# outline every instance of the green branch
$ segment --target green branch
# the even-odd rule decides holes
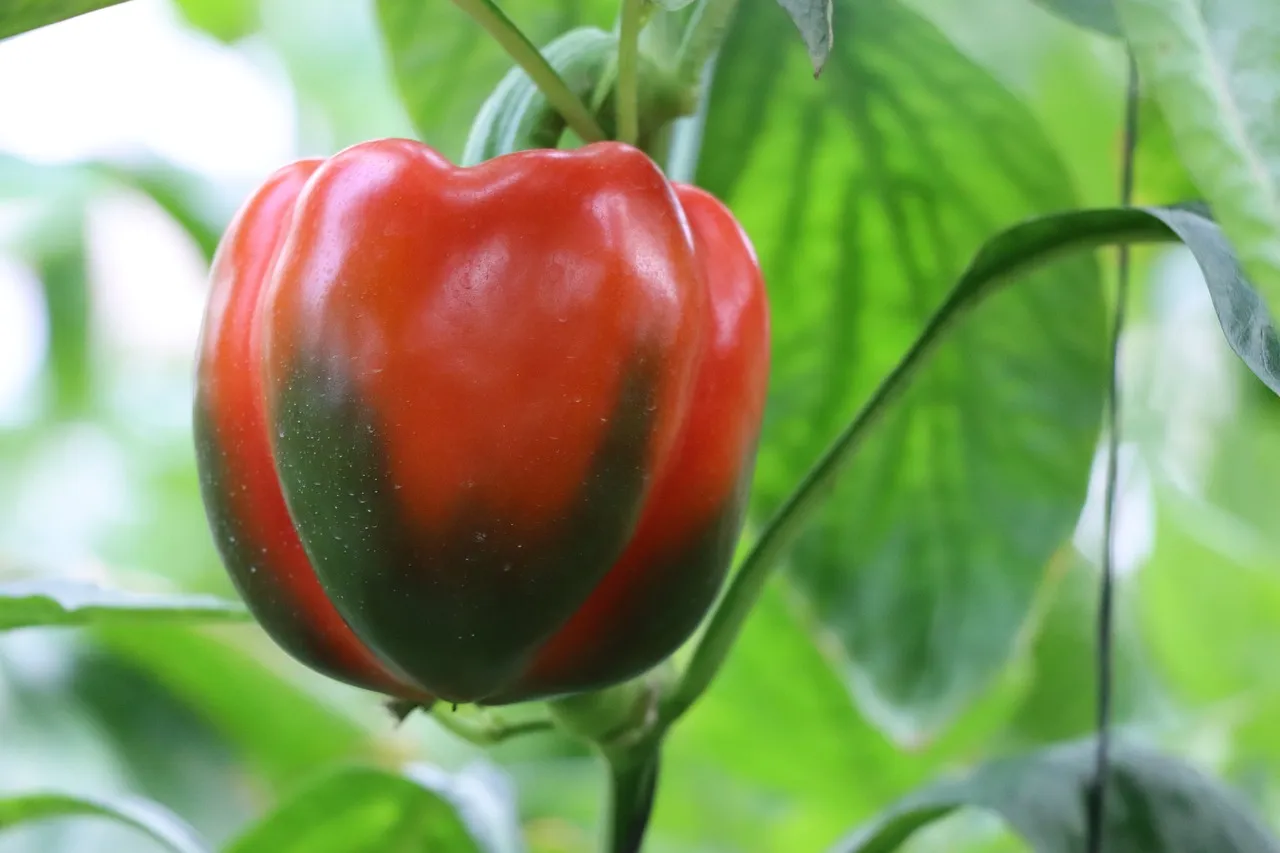
[[[475,745],[486,746],[497,744],[517,736],[551,730],[554,726],[548,718],[538,718],[510,723],[485,711],[478,714],[458,714],[448,703],[438,702],[431,708],[431,716],[444,728],[459,737]]]
[[[622,0],[619,28],[617,82],[616,98],[617,136],[620,141],[633,145],[637,143],[639,135],[639,35],[642,28],[645,0]]]
[[[548,62],[539,50],[491,0],[454,0],[454,2],[498,42],[508,54],[529,76],[577,135],[587,142],[603,141],[606,137],[593,115]]]

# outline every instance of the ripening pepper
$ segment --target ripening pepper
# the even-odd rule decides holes
[[[195,409],[197,459],[207,513],[223,562],[252,612],[277,643],[307,666],[349,683],[398,697],[498,704],[600,688],[640,674],[666,657],[692,633],[719,591],[738,535],[752,472],[768,374],[768,313],[761,273],[747,237],[728,210],[702,189],[670,183],[647,155],[623,143],[598,143],[573,151],[525,150],[461,169],[418,142],[392,139],[357,144],[327,160],[302,160],[277,172],[237,212],[216,254],[198,358]]]

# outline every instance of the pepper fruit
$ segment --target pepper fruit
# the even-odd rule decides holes
[[[198,357],[194,422],[199,473],[211,530],[233,582],[268,635],[303,664],[348,683],[399,697],[499,704],[597,689],[639,675],[671,654],[696,628],[722,585],[741,524],[754,462],[768,376],[768,312],[763,282],[751,244],[729,210],[700,188],[670,183],[645,153],[625,144],[604,141],[572,151],[530,150],[459,168],[417,141],[387,139],[357,144],[326,160],[303,160],[278,171],[237,212],[215,256]]]

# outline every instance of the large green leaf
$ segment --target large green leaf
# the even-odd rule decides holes
[[[961,808],[974,808],[995,813],[1038,853],[1081,853],[1085,828],[1087,792],[1093,781],[1095,747],[1092,740],[1062,745],[1020,757],[994,761],[961,778],[942,781],[904,799],[838,845],[832,853],[891,853],[921,828]],[[1111,853],[1276,853],[1280,847],[1236,793],[1188,765],[1148,749],[1125,744],[1113,749],[1103,846]]]
[[[469,127],[481,104],[513,64],[501,47],[453,3],[410,0],[377,0],[379,16],[400,92],[409,114],[422,140],[439,148],[450,157],[459,158]],[[558,35],[583,24],[609,28],[618,5],[610,0],[510,0],[501,4],[503,10],[535,44],[541,46]]]
[[[75,626],[144,620],[159,621],[240,621],[248,618],[247,612],[240,603],[204,595],[174,595],[134,592],[107,588],[100,585],[53,579],[0,582],[0,630],[39,626]]]
[[[812,80],[804,52],[776,35],[786,20],[768,3],[743,4],[717,64],[697,181],[730,202],[757,246],[769,286],[774,330],[772,393],[757,481],[757,513],[773,510],[857,406],[896,363],[984,239],[1001,226],[1042,210],[1073,206],[1074,194],[1057,156],[1028,111],[927,23],[899,3],[872,0],[837,5],[835,48],[819,83]],[[848,680],[865,711],[902,740],[917,740],[937,730],[979,692],[1007,660],[1050,556],[1071,530],[1079,511],[1095,445],[1106,375],[1105,314],[1097,262],[1085,255],[1046,268],[985,304],[947,343],[844,475],[832,501],[793,553],[790,576],[825,633],[844,647]]]
[[[132,798],[105,798],[58,792],[36,792],[0,798],[0,830],[33,821],[72,817],[95,817],[111,819],[131,826],[149,835],[176,853],[205,853],[208,849],[189,826],[178,817],[162,807],[148,801]]]
[[[123,2],[123,0],[6,0],[0,6],[0,39],[8,37]]]
[[[1159,100],[1183,161],[1236,248],[1245,269],[1271,305],[1280,304],[1280,47],[1280,5],[1271,0],[1117,0],[1121,21],[1140,68],[1143,81]]]
[[[303,790],[228,846],[227,853],[347,853],[351,851],[431,851],[441,853],[503,853],[514,848],[511,838],[490,825],[492,801],[476,802],[477,790],[459,791],[451,778],[431,767],[410,768],[405,775],[369,768],[348,768],[333,774]]]

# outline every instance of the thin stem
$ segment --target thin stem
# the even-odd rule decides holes
[[[1107,458],[1103,518],[1103,546],[1097,630],[1097,733],[1094,778],[1088,795],[1085,849],[1089,853],[1102,853],[1105,821],[1106,788],[1110,769],[1110,736],[1113,686],[1114,586],[1114,530],[1118,469],[1118,453],[1120,426],[1119,351],[1126,315],[1130,278],[1130,256],[1128,244],[1120,244],[1117,260],[1117,296],[1111,333],[1111,366],[1107,398]],[[1122,207],[1131,207],[1134,181],[1134,164],[1137,142],[1140,86],[1135,59],[1131,50],[1128,54],[1128,80],[1125,105],[1124,134],[1120,188],[1120,202]]]
[[[605,751],[610,777],[607,825],[608,838],[606,850],[610,853],[639,853],[655,800],[660,755],[658,743],[654,741],[639,744],[633,749],[619,752]]]
[[[562,116],[575,133],[586,142],[600,141],[606,138],[594,116],[549,63],[539,50],[491,0],[452,0],[499,43],[508,54],[530,77],[551,104]]]
[[[622,0],[619,29],[616,110],[617,114],[617,136],[620,141],[635,145],[639,136],[639,35],[642,28],[645,0]]]
[[[708,60],[712,58],[718,50],[738,4],[738,0],[701,0],[690,17],[680,46],[676,54],[675,65],[679,80],[690,83],[698,81]]]
[[[431,715],[444,728],[459,737],[471,743],[481,746],[493,745],[521,735],[551,730],[554,726],[549,719],[543,718],[514,722],[508,722],[484,712],[478,716],[460,715],[447,703],[436,703],[431,710]]]

